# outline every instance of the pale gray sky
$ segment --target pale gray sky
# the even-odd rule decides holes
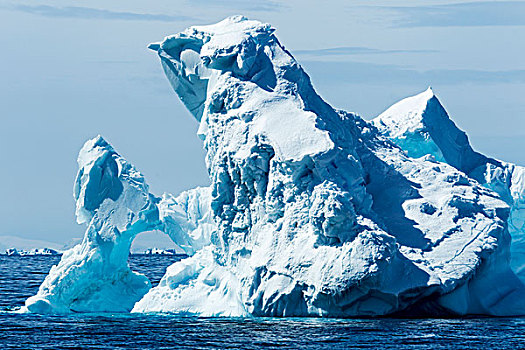
[[[45,1],[13,0],[0,2],[0,116],[2,123],[0,129],[0,199],[0,234],[63,242],[82,235],[85,228],[75,224],[72,186],[76,171],[76,153],[88,138],[101,134],[145,175],[154,193],[177,192],[208,183],[201,142],[196,135],[197,124],[175,96],[163,74],[156,55],[146,49],[147,44],[182,30],[190,25],[213,23],[235,13],[272,23],[281,41],[307,70],[320,94],[335,107],[357,112],[369,119],[400,99],[432,86],[456,122],[467,131],[476,148],[486,154],[525,165],[525,1],[427,1],[422,7],[420,1],[289,1],[135,0]]]

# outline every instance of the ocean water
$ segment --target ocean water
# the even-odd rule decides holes
[[[347,320],[304,318],[281,319],[275,318],[205,318],[162,315],[112,314],[76,314],[64,316],[26,315],[9,311],[22,305],[27,297],[33,295],[53,264],[58,262],[59,257],[14,257],[0,256],[0,349],[226,349],[339,349],[362,348],[403,349],[423,348],[440,349],[480,349],[484,348],[505,349],[525,349],[525,319],[519,318],[420,319],[351,319]],[[130,263],[134,270],[145,273],[155,286],[164,273],[166,267],[178,259],[170,256],[131,256]]]

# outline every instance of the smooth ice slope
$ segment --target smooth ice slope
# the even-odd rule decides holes
[[[506,227],[509,208],[495,193],[482,187],[452,167],[429,158],[412,159],[380,134],[376,128],[354,115],[335,111],[316,94],[306,73],[277,39],[270,25],[235,16],[214,25],[193,27],[149,46],[159,54],[165,72],[175,91],[199,123],[199,134],[205,144],[207,165],[211,180],[210,206],[217,229],[210,234],[210,245],[197,251],[194,256],[171,266],[158,287],[152,289],[133,307],[135,312],[163,311],[212,315],[334,316],[381,315],[403,311],[407,313],[507,315],[525,313],[525,305],[520,295],[522,286],[508,267],[509,236]],[[488,285],[499,285],[488,293]]]
[[[424,155],[432,155],[438,160],[448,163],[485,186],[498,193],[503,200],[511,207],[508,228],[512,237],[511,252],[511,267],[517,273],[521,280],[525,282],[525,167],[508,163],[487,157],[473,150],[466,134],[455,125],[438,99],[430,88],[424,92],[396,103],[376,118],[372,122],[381,132],[402,148],[412,157],[420,157]]]

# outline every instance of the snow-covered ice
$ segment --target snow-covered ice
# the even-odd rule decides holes
[[[486,187],[496,192],[511,208],[508,222],[508,229],[512,237],[511,252],[511,267],[525,283],[525,167],[509,163],[488,157],[473,150],[466,134],[456,126],[432,90],[428,89],[417,95],[405,99],[395,104],[373,120],[372,123],[385,135],[406,151],[408,155],[415,158],[430,155],[439,161],[446,162]]]
[[[52,313],[79,312],[129,312],[133,306],[152,286],[145,276],[131,271],[128,265],[128,257],[133,239],[140,233],[153,230],[159,230],[165,233],[187,253],[193,253],[195,249],[209,243],[209,236],[214,227],[208,228],[209,216],[198,206],[208,205],[208,188],[197,188],[181,194],[176,198],[166,194],[160,199],[149,192],[149,188],[142,174],[114,150],[100,135],[86,142],[79,154],[78,161],[79,168],[74,189],[77,223],[88,225],[82,242],[64,253],[58,265],[53,267],[41,286],[37,294],[26,301],[25,308],[31,312]]]
[[[157,52],[172,87],[199,124],[198,135],[203,140],[211,186],[159,197],[150,194],[142,176],[100,137],[88,142],[79,155],[80,171],[75,192],[79,222],[90,223],[83,243],[64,254],[61,263],[52,270],[37,295],[26,301],[27,309],[34,312],[102,311],[164,312],[210,316],[315,316],[344,317],[400,313],[412,315],[525,315],[524,286],[509,267],[509,206],[498,194],[480,183],[456,163],[469,164],[474,162],[463,147],[451,162],[441,147],[422,137],[409,144],[418,154],[402,151],[394,135],[419,129],[419,120],[401,121],[391,134],[351,113],[335,110],[316,93],[306,72],[279,42],[271,26],[236,15],[211,26],[195,26],[149,46]],[[164,232],[190,256],[170,266],[158,286],[151,289],[145,277],[130,271],[126,261],[131,241],[140,231],[157,230]]]
[[[486,264],[512,275],[507,266],[509,239],[505,226],[509,208],[498,197],[452,167],[429,159],[412,159],[380,135],[375,128],[353,114],[335,111],[316,94],[307,75],[288,52],[281,46],[269,25],[239,17],[233,17],[215,25],[194,27],[150,46],[159,53],[164,70],[174,89],[200,124],[199,131],[207,152],[206,162],[212,181],[211,206],[218,230],[211,240],[212,254],[174,264],[159,287],[153,289],[135,306],[134,311],[189,312],[208,315],[221,314],[290,315],[318,315],[341,316],[385,314],[408,309],[439,313],[442,309],[459,313],[506,313],[520,303],[515,292],[521,285],[511,282],[500,294],[514,296],[505,301],[486,300],[474,282]],[[228,312],[213,308],[220,305],[211,296],[226,285],[229,294],[234,290],[239,305]],[[204,291],[197,304],[187,303],[187,290]]]

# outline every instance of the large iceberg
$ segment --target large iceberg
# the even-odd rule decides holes
[[[372,125],[353,113],[335,110],[316,93],[307,74],[277,39],[271,26],[236,15],[212,26],[195,26],[149,46],[159,54],[164,71],[178,96],[199,123],[198,136],[203,140],[211,186],[188,191],[176,196],[166,194],[160,198],[149,193],[142,176],[100,138],[88,142],[81,153],[77,196],[77,216],[90,223],[83,243],[64,255],[59,265],[53,269],[38,293],[26,303],[28,310],[37,312],[97,310],[176,313],[209,316],[317,316],[340,317],[388,315],[463,315],[467,314],[510,315],[525,314],[524,286],[508,266],[510,237],[507,226],[510,208],[497,193],[483,186],[457,168],[429,155],[414,159]],[[157,229],[167,234],[191,256],[170,266],[158,286],[152,289],[143,276],[131,272],[126,262],[130,242],[139,231]],[[96,169],[81,161],[85,152]]]
[[[432,89],[428,89],[420,94],[402,100],[389,108],[372,121],[379,131],[406,151],[408,155],[415,158],[430,155],[439,161],[446,162],[486,187],[496,192],[511,208],[508,222],[508,229],[512,237],[511,252],[511,267],[525,283],[525,167],[491,158],[474,151],[470,144],[466,133],[459,129],[449,116]]]

